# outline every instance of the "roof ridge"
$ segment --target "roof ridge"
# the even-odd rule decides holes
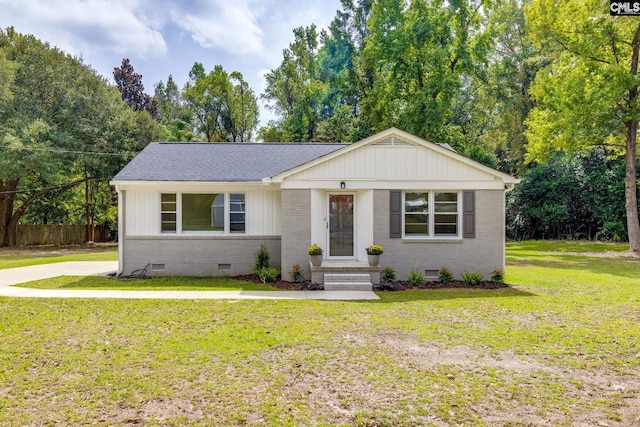
[[[352,143],[344,142],[211,142],[213,143],[205,142],[184,142],[162,141],[153,141],[152,144],[179,145],[198,145],[209,146],[224,145],[231,146],[229,145],[246,146],[264,146],[283,145],[287,146],[300,145],[349,145]]]

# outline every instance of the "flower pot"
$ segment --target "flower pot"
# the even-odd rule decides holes
[[[321,255],[310,255],[310,259],[313,266],[321,266],[323,258],[323,256]]]
[[[367,257],[368,257],[368,261],[370,266],[377,266],[379,265],[380,255],[372,255],[368,254]]]

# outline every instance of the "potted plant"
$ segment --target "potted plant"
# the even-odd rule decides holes
[[[315,266],[321,266],[322,262],[323,248],[316,244],[312,244],[312,245],[308,247],[307,251],[310,257],[312,265]]]
[[[375,244],[366,248],[366,250],[368,257],[368,261],[370,266],[378,266],[379,264],[379,260],[380,256],[384,251],[383,247],[380,245],[375,245]]]

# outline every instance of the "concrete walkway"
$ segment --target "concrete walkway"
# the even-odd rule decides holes
[[[102,298],[125,299],[231,299],[235,300],[248,299],[293,299],[316,300],[375,300],[379,299],[375,293],[368,291],[138,291],[116,290],[82,290],[60,289],[35,289],[18,287],[14,285],[31,281],[67,275],[78,276],[104,275],[116,271],[118,266],[116,261],[78,261],[47,264],[9,269],[0,269],[0,296],[7,297],[56,298]]]

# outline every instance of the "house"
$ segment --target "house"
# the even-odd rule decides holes
[[[466,270],[481,273],[488,277],[495,268],[504,268],[505,234],[505,193],[519,181],[515,178],[466,158],[448,147],[432,143],[400,130],[392,128],[353,144],[323,143],[238,144],[230,143],[151,143],[110,182],[116,187],[119,201],[119,269],[124,274],[148,265],[150,275],[229,276],[251,273],[258,248],[264,243],[271,257],[271,265],[281,269],[286,280],[294,264],[300,264],[307,277],[319,282],[333,269],[369,274],[374,283],[378,281],[381,267],[393,267],[399,279],[405,279],[414,268],[433,278],[441,267],[446,267],[458,277]],[[380,267],[368,267],[365,247],[378,243],[385,248]],[[314,243],[323,247],[325,261],[321,267],[310,267],[307,247]]]

